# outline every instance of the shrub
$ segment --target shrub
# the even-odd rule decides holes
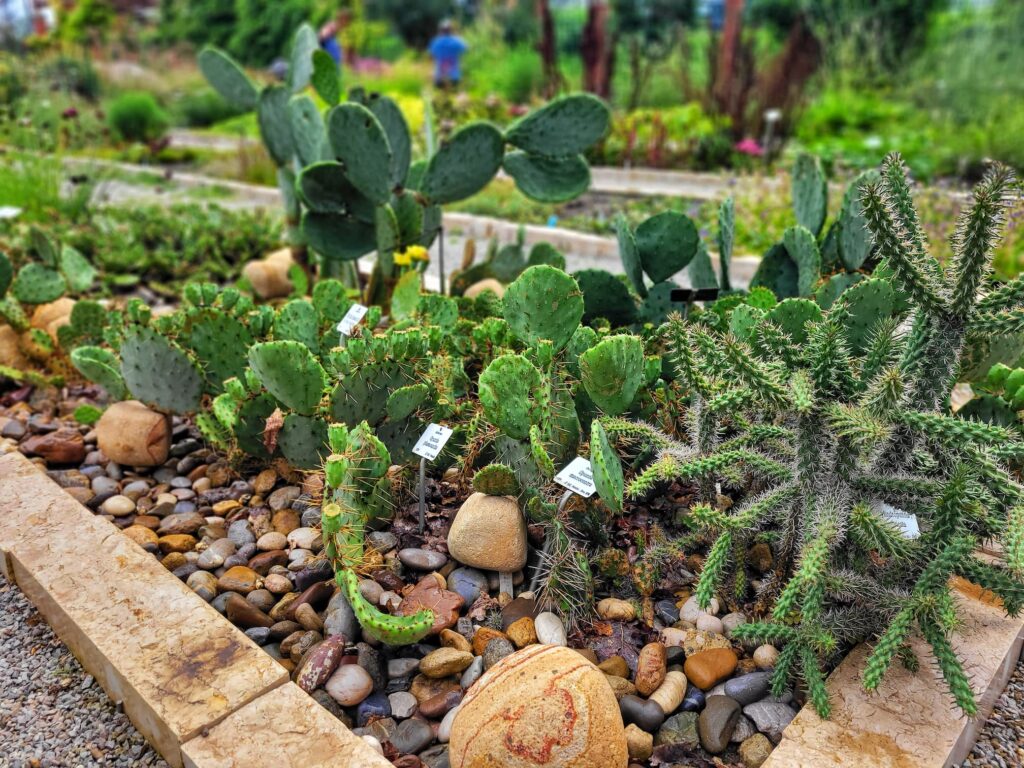
[[[160,107],[150,93],[138,91],[130,91],[119,96],[110,103],[107,108],[108,123],[113,133],[122,140],[130,142],[150,142],[162,136],[169,123],[167,115]]]
[[[185,93],[172,105],[179,123],[191,127],[208,127],[222,121],[238,116],[241,112],[226,102],[214,89],[207,87],[202,87]]]
[[[88,59],[60,56],[44,68],[44,76],[50,80],[56,88],[78,95],[90,101],[94,101],[99,97],[101,90],[101,83],[99,75],[95,68]]]

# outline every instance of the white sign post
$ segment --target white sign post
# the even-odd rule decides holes
[[[419,531],[422,535],[425,531],[425,468],[427,461],[434,461],[442,450],[454,431],[447,426],[431,423],[424,431],[413,448],[413,453],[421,458],[419,476]]]
[[[345,315],[339,322],[336,328],[341,337],[341,343],[344,344],[345,340],[352,335],[354,330],[367,314],[368,308],[361,304],[353,304]]]

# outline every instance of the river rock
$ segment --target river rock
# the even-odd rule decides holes
[[[623,657],[619,655],[613,655],[598,664],[598,668],[607,675],[625,678],[629,676],[629,668],[627,663]]]
[[[561,620],[556,614],[549,612],[542,612],[534,619],[534,624],[539,643],[546,645],[567,646],[567,638],[565,628]]]
[[[110,460],[125,466],[158,466],[167,461],[171,443],[171,427],[170,418],[149,408],[139,401],[129,400],[112,404],[106,409],[96,425],[96,431],[98,447]]]
[[[741,715],[740,705],[732,699],[726,696],[709,696],[705,707],[698,719],[698,733],[701,744],[710,754],[720,754],[728,747],[729,741],[736,723]]]
[[[388,698],[392,713],[392,717],[396,719],[404,719],[410,717],[416,712],[418,705],[416,698],[410,693],[403,691],[399,691],[389,695]]]
[[[225,601],[225,611],[229,620],[237,626],[244,628],[259,627],[272,627],[275,623],[268,615],[250,602],[234,592],[229,592]]]
[[[426,571],[433,571],[441,569],[446,564],[448,559],[444,554],[428,550],[417,548],[407,548],[399,551],[398,555],[403,565],[415,570]]]
[[[722,635],[693,629],[665,628],[661,634],[661,641],[668,647],[682,647],[686,656],[692,655],[704,650],[715,648],[731,648],[731,642]]]
[[[530,616],[524,616],[514,622],[506,628],[506,633],[518,650],[527,646],[538,642],[534,621]]]
[[[768,694],[772,673],[767,671],[760,671],[736,677],[726,681],[724,690],[726,695],[735,700],[740,704],[744,706],[760,700]]]
[[[724,635],[724,626],[722,620],[708,613],[701,613],[698,617],[695,623],[697,630],[710,633]]]
[[[753,659],[758,669],[767,670],[774,668],[780,652],[771,644],[764,644],[757,647],[753,653]]]
[[[597,613],[603,619],[607,620],[630,621],[636,617],[636,610],[632,603],[616,598],[606,598],[598,602],[597,607]]]
[[[471,652],[456,650],[452,648],[443,647],[432,652],[419,661],[419,671],[428,677],[435,678],[446,677],[463,672],[473,661],[474,657]]]
[[[115,495],[106,499],[100,506],[100,512],[111,515],[115,517],[124,517],[133,513],[136,509],[136,503],[126,496],[120,495]],[[183,534],[189,535],[195,531],[170,531],[166,532],[160,532],[160,536]]]
[[[511,641],[506,638],[500,637],[496,637],[489,641],[482,655],[484,662],[484,667],[486,671],[494,666],[501,660],[513,654],[516,650]]]
[[[645,761],[650,758],[653,752],[653,735],[642,730],[634,724],[630,724],[625,729],[625,733],[627,744],[628,755],[631,760]]]
[[[485,673],[466,695],[452,724],[450,746],[451,764],[463,766],[493,764],[508,768],[535,768],[539,764],[571,768],[609,768],[626,765],[628,757],[627,745],[618,704],[602,673],[575,652],[561,647],[535,645],[506,657]]]
[[[729,648],[713,648],[713,649],[701,651],[687,658],[684,667],[684,672],[688,680],[701,689],[706,691],[731,675],[735,669],[737,664],[736,653]]]
[[[298,669],[295,680],[296,684],[306,692],[310,693],[321,686],[331,677],[338,667],[345,649],[345,638],[341,636],[333,636],[326,639],[311,649]]]
[[[657,731],[654,742],[655,745],[684,745],[694,749],[698,744],[697,720],[698,716],[696,712],[682,712],[666,719],[663,724]]]
[[[491,291],[499,298],[503,297],[506,289],[505,285],[495,278],[486,278],[475,282],[465,289],[463,296],[467,298],[475,298],[486,291]]]
[[[369,673],[357,664],[343,664],[336,669],[326,683],[325,689],[336,702],[345,707],[357,705],[365,699],[371,692],[373,688],[373,681]]]
[[[429,723],[423,720],[414,718],[402,721],[391,735],[390,740],[393,746],[402,754],[414,754],[429,745],[434,739],[434,733]]]
[[[242,594],[248,594],[260,586],[260,575],[246,566],[234,566],[221,575],[218,581],[219,589],[224,592],[236,592]]]
[[[745,715],[741,714],[730,738],[730,743],[740,743],[757,733],[756,727],[750,719]]]
[[[783,730],[797,714],[789,705],[777,702],[761,701],[743,707],[743,713],[753,721],[759,731],[767,736],[775,745],[781,741]]]
[[[211,602],[217,596],[217,578],[212,574],[208,572],[199,570],[189,576],[186,582],[187,586],[195,592],[207,602]]]
[[[773,748],[772,743],[763,734],[757,733],[742,742],[739,748],[739,754],[745,768],[759,768],[767,759],[771,753]]]
[[[522,569],[526,562],[527,554],[527,537],[526,524],[517,502],[513,498],[474,493],[461,506],[449,531],[447,541],[449,553],[458,562],[472,567],[503,572],[513,572]]]
[[[484,671],[484,660],[482,656],[477,656],[469,666],[464,671],[460,679],[460,684],[463,689],[468,690],[482,675]]]
[[[437,635],[444,629],[452,627],[459,618],[459,610],[464,604],[462,597],[456,593],[440,587],[436,578],[432,575],[427,575],[408,593],[395,610],[396,615],[410,616],[424,609],[433,611],[435,619],[429,634]]]
[[[625,695],[618,699],[621,715],[624,722],[637,724],[641,729],[650,732],[656,732],[661,726],[665,720],[665,714],[661,707],[655,702],[646,700],[634,695]]]
[[[637,662],[636,673],[634,679],[634,683],[640,696],[650,696],[664,681],[666,673],[666,649],[663,643],[656,642],[645,645],[641,650]]]
[[[701,609],[698,600],[696,596],[692,596],[683,603],[679,610],[679,614],[680,620],[689,622],[695,624],[699,616],[703,613],[714,615],[718,613],[719,605],[717,598],[711,597],[707,609]]]
[[[454,570],[447,576],[447,588],[459,594],[464,600],[466,605],[472,605],[481,594],[487,592],[488,584],[486,575],[474,568],[462,567]]]

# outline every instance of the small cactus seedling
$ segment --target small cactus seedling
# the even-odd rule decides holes
[[[513,470],[508,466],[501,464],[490,464],[477,471],[473,478],[473,487],[475,491],[494,496],[513,496],[519,493],[520,487]]]

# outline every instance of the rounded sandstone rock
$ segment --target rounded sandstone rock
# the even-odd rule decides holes
[[[167,416],[150,409],[140,402],[132,400],[114,403],[105,411],[96,426],[98,447],[110,460],[125,466],[155,466],[165,463],[169,454],[171,439],[171,425]]]
[[[526,562],[527,554],[527,531],[525,521],[515,500],[507,497],[474,493],[462,504],[449,531],[447,542],[450,555],[460,563],[477,568],[502,572],[513,572],[522,569]]]
[[[617,701],[602,672],[574,651],[558,646],[535,645],[506,657],[485,673],[466,695],[452,726],[449,753],[451,765],[463,768],[498,766],[505,768],[535,768],[540,765],[557,766],[561,768],[624,768],[628,761],[627,742]]]
[[[54,301],[36,306],[30,321],[31,327],[43,330],[56,342],[57,338],[57,331],[60,327],[70,324],[72,310],[76,302],[72,298],[62,297]]]
[[[463,296],[467,298],[475,298],[484,292],[490,290],[499,298],[503,297],[506,289],[504,285],[496,279],[492,278],[486,278],[472,284],[464,291]]]
[[[279,298],[289,296],[292,290],[292,284],[288,272],[293,263],[290,248],[284,248],[267,255],[264,259],[249,262],[243,269],[243,277],[249,281],[255,294],[262,299]]]

